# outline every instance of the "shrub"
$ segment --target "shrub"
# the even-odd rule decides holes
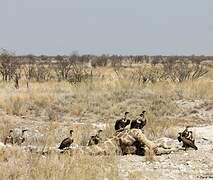
[[[92,69],[89,73],[87,70],[86,71],[82,65],[75,63],[74,65],[73,63],[71,70],[69,74],[68,81],[69,82],[72,84],[76,84],[75,85],[82,82],[85,82],[90,79],[91,81],[93,77]]]
[[[97,57],[91,60],[91,66],[95,68],[99,66],[99,67],[103,67],[107,66],[108,62],[108,56],[104,55]]]
[[[164,63],[163,64],[164,76],[170,80],[174,82],[182,82],[186,80],[196,80],[205,75],[208,71],[202,65],[196,64],[191,64],[187,62],[181,61],[176,62],[168,61]]]

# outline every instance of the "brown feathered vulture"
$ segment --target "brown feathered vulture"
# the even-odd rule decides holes
[[[11,130],[10,129],[9,134],[5,139],[4,142],[5,146],[7,144],[14,144],[13,130]]]
[[[146,120],[145,116],[144,116],[146,111],[142,111],[142,112],[137,119],[136,119],[131,122],[130,129],[143,129],[143,128],[146,124],[147,120]]]
[[[126,116],[130,113],[129,112],[125,112],[124,117],[122,118],[117,120],[115,124],[115,130],[118,131],[122,131],[126,126],[130,124],[130,120],[126,118],[128,117]]]
[[[93,136],[91,136],[89,142],[88,141],[88,146],[95,145],[99,143],[102,139],[100,136],[100,135],[102,131],[103,130],[98,130],[97,134]]]
[[[188,139],[181,134],[183,133],[179,133],[178,140],[179,142],[183,142],[183,147],[185,147],[185,150],[190,147],[196,150],[198,150],[197,146],[195,145],[193,140]]]
[[[59,147],[60,150],[61,148],[61,150],[70,146],[73,142],[72,136],[73,130],[70,130],[70,137],[65,138],[61,143]]]
[[[182,132],[182,136],[188,139],[193,140],[193,138],[192,131],[190,131],[187,129],[191,127],[190,126],[186,126],[185,130]]]
[[[19,136],[16,143],[19,145],[21,145],[25,140],[24,136],[24,132],[28,131],[29,130],[26,129],[22,130],[22,133],[20,137]]]

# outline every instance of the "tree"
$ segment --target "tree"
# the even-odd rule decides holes
[[[8,81],[12,80],[12,79],[16,72],[19,67],[20,69],[19,64],[16,59],[14,55],[11,53],[5,50],[0,54],[0,73],[2,76],[3,81]]]
[[[69,72],[71,71],[72,63],[71,59],[66,59],[63,57],[58,55],[55,59],[56,59],[56,64],[54,65],[54,69],[58,79],[58,81],[65,80],[69,79],[68,78]]]

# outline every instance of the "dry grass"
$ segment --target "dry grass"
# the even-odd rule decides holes
[[[101,117],[108,118],[112,114],[120,115],[123,111],[128,110],[133,113],[139,113],[142,109],[146,109],[158,115],[171,115],[171,112],[176,113],[176,109],[174,101],[176,99],[212,99],[213,97],[212,91],[213,85],[207,80],[190,81],[179,84],[166,82],[160,82],[153,84],[138,85],[131,86],[131,82],[123,80],[119,81],[116,79],[110,81],[106,80],[99,80],[89,83],[82,83],[77,86],[71,86],[70,84],[63,82],[32,83],[30,89],[22,88],[15,90],[12,86],[2,87],[0,97],[0,107],[10,114],[17,115],[33,115],[30,111],[37,112],[37,115],[41,115],[45,114],[51,120],[56,120],[60,117],[55,117],[52,114],[61,112],[70,116],[75,116],[79,117],[84,112],[98,115],[100,119]]]
[[[87,82],[83,82],[78,85],[74,86],[66,82],[56,82],[52,81],[41,83],[31,83],[29,89],[27,89],[24,81],[21,82],[18,90],[14,89],[13,84],[0,83],[0,110],[2,110],[0,127],[2,130],[0,134],[2,140],[11,128],[27,126],[33,132],[37,131],[45,136],[39,139],[28,139],[28,144],[34,145],[56,147],[68,134],[70,129],[74,129],[74,138],[76,144],[86,145],[92,132],[99,129],[91,124],[98,123],[106,125],[103,138],[109,137],[114,133],[113,128],[115,120],[123,115],[123,111],[129,111],[131,120],[135,118],[140,114],[142,110],[146,110],[148,122],[145,128],[145,132],[150,139],[155,139],[162,136],[175,137],[177,130],[174,126],[189,123],[188,119],[181,120],[177,115],[183,113],[176,103],[177,100],[204,100],[213,101],[213,96],[212,92],[213,86],[212,70],[204,77],[196,81],[188,81],[181,83],[161,82],[142,84],[135,83],[127,78],[118,79],[112,68],[97,68],[95,73],[99,73],[101,78],[94,81]],[[5,151],[0,151],[1,166],[0,175],[1,179],[119,179],[118,168],[119,163],[116,157],[90,157],[86,156],[78,157],[70,157],[67,155],[60,155],[52,154],[46,157],[28,153],[24,154],[20,148],[15,147]],[[138,179],[142,175],[136,171],[135,173],[130,174],[131,179]],[[153,156],[152,152],[146,155],[147,160],[152,160]]]
[[[73,179],[75,180],[80,179],[91,180],[96,179],[94,180],[105,179],[119,179],[118,174],[117,159],[118,158],[114,156],[110,157],[96,157],[86,156],[72,157],[68,155],[51,154],[45,157],[41,155],[39,155],[28,153],[24,153],[20,148],[15,147],[11,148],[6,151],[2,151],[0,156],[1,160],[0,166],[1,165],[0,177],[4,179],[27,179],[25,180],[34,179]]]
[[[0,83],[0,108],[9,115],[32,117],[36,118],[42,122],[64,122],[68,123],[72,120],[89,124],[99,122],[108,124],[112,127],[116,119],[123,115],[124,111],[131,111],[130,118],[132,119],[136,118],[141,111],[145,109],[148,113],[147,115],[149,127],[147,131],[152,138],[158,137],[165,133],[165,131],[181,121],[183,121],[177,118],[177,114],[181,113],[181,109],[177,107],[176,100],[191,100],[199,99],[212,101],[213,97],[212,91],[213,87],[213,83],[210,83],[213,79],[211,70],[203,79],[195,81],[188,81],[181,83],[163,82],[159,82],[152,84],[133,84],[129,79],[117,79],[115,72],[109,68],[104,68],[103,74],[105,78],[91,82],[83,82],[76,86],[73,86],[66,82],[56,82],[52,81],[41,83],[31,83],[29,90],[24,85],[23,87],[24,81],[21,82],[20,89],[16,90],[11,84]],[[102,73],[99,68],[96,73]],[[173,117],[176,121],[172,121],[170,117]],[[84,131],[86,135],[88,134]]]

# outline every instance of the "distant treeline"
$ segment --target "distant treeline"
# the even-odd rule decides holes
[[[7,82],[13,81],[16,88],[19,88],[19,81],[24,78],[27,83],[27,87],[31,81],[42,82],[52,80],[63,81],[67,81],[73,84],[77,84],[83,81],[91,81],[95,79],[93,71],[95,67],[112,67],[120,79],[124,77],[122,69],[126,67],[137,67],[131,73],[127,73],[130,81],[141,83],[163,81],[168,80],[176,82],[181,82],[187,80],[193,80],[198,79],[203,76],[208,72],[207,66],[212,66],[213,56],[137,56],[127,56],[111,55],[113,56],[105,55],[98,56],[92,55],[78,55],[74,54],[69,56],[44,56],[46,55],[38,56],[31,55],[21,56],[17,56],[7,51],[2,51],[0,54],[0,80]],[[151,65],[151,69],[147,71],[144,65],[146,63]]]
[[[58,60],[64,60],[77,61],[83,63],[91,63],[92,66],[106,66],[109,64],[113,65],[120,64],[121,60],[122,62],[137,63],[150,63],[154,64],[163,63],[167,61],[174,61],[172,62],[179,61],[189,61],[193,63],[200,63],[203,61],[213,61],[213,56],[194,56],[196,55],[188,56],[160,56],[162,55],[154,56],[141,55],[139,56],[130,56],[110,55],[102,55],[98,56],[94,55],[74,55],[66,56],[68,55],[63,56],[59,55],[55,56],[49,56],[43,55],[39,56],[31,55],[27,55],[23,56],[16,56],[10,57],[16,59],[23,62],[24,63],[32,63],[32,61],[42,63],[53,63],[57,61]]]

